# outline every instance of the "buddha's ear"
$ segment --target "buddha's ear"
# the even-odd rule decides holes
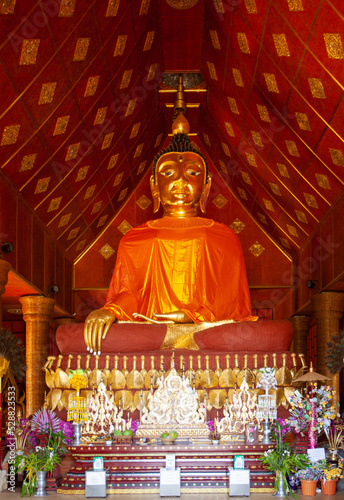
[[[157,183],[154,182],[154,177],[155,176],[151,175],[150,180],[150,185],[153,201],[153,213],[155,213],[159,210],[160,206],[160,195]]]
[[[204,184],[200,201],[200,206],[201,212],[205,214],[206,212],[206,205],[208,198],[211,186],[211,178],[212,177],[208,176],[208,182],[205,184]]]

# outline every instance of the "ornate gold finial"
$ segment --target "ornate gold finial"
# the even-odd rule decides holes
[[[189,133],[190,129],[189,123],[185,117],[186,105],[184,93],[183,82],[183,78],[181,74],[179,77],[176,97],[174,107],[174,115],[172,127],[172,131],[174,135],[178,133],[183,133],[187,135]]]

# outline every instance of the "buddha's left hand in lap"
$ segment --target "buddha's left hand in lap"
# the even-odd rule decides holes
[[[132,315],[136,318],[140,318],[153,323],[168,323],[173,324],[178,323],[176,324],[185,323],[193,323],[192,319],[188,316],[186,312],[182,310],[178,310],[170,312],[161,314],[153,314],[153,318],[150,318],[141,314],[135,313]]]

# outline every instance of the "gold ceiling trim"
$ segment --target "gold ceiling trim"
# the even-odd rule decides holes
[[[187,10],[191,8],[197,4],[198,0],[166,0],[167,4],[171,7],[178,10]]]

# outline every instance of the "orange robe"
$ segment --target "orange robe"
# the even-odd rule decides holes
[[[225,225],[200,217],[182,218],[163,217],[146,223],[129,231],[121,240],[118,250],[117,259],[106,302],[105,308],[112,311],[119,320],[134,320],[133,313],[137,312],[150,317],[155,313],[164,313],[183,309],[194,322],[217,321],[225,319],[244,320],[252,320],[250,299],[245,267],[241,246],[235,232]]]

